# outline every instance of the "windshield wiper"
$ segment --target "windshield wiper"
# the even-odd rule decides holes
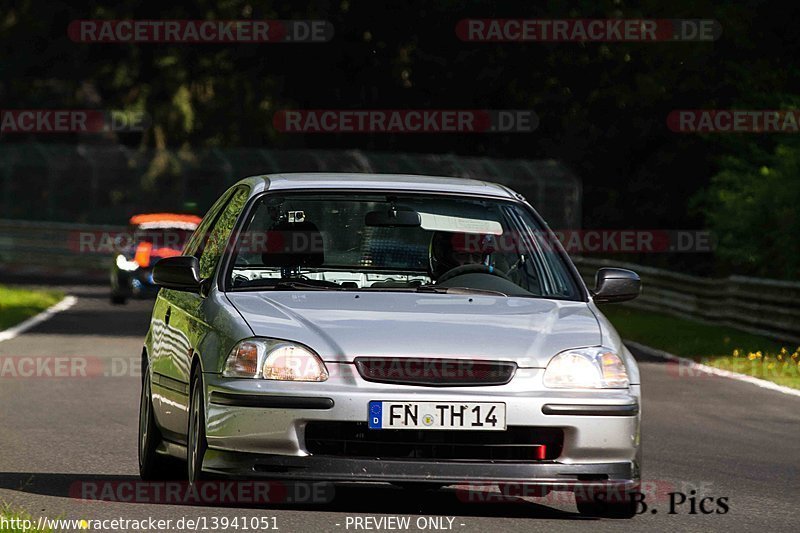
[[[480,294],[494,296],[500,296],[507,297],[508,295],[502,292],[493,290],[464,287],[444,287],[433,285],[421,285],[416,288],[416,292],[424,292],[442,294]]]
[[[281,281],[270,287],[277,290],[288,289],[317,290],[344,290],[344,287],[317,285],[294,281]]]

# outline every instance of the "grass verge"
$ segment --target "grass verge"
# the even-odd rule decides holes
[[[64,297],[61,292],[50,290],[33,290],[0,285],[0,330],[6,329],[35,315],[60,301]]]
[[[23,511],[19,511],[6,504],[0,505],[0,533],[53,533],[52,529],[48,528],[38,529],[38,520],[34,519],[31,515]]]
[[[800,389],[800,347],[786,345],[768,338],[744,332],[725,326],[706,324],[654,312],[638,310],[622,306],[603,306],[602,311],[624,338],[714,367],[771,381],[780,385]]]

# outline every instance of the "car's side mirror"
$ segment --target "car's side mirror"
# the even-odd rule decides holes
[[[618,268],[600,268],[596,274],[595,289],[593,295],[595,303],[610,303],[626,301],[636,298],[641,293],[641,281],[639,275],[630,270]]]
[[[199,292],[201,284],[199,262],[197,258],[192,256],[176,256],[162,259],[156,263],[153,269],[153,279],[156,284],[164,288],[182,291],[195,292]]]

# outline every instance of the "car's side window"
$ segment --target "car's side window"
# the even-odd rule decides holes
[[[188,241],[183,251],[183,255],[194,256],[199,259],[203,249],[210,228],[217,217],[220,210],[224,208],[227,204],[231,194],[227,193],[222,196],[208,211],[198,227],[194,232]]]
[[[222,209],[206,239],[203,239],[204,245],[200,253],[200,275],[203,280],[212,276],[226,247],[234,226],[245,205],[250,192],[245,188],[238,188],[234,192],[226,206]]]

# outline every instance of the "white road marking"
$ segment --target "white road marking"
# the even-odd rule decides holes
[[[793,388],[779,385],[773,382],[743,374],[729,371],[698,363],[690,359],[685,358],[632,341],[624,340],[625,344],[652,356],[677,362],[690,368],[718,376],[745,382],[767,389],[786,394],[800,397],[800,389]]]
[[[65,296],[62,300],[36,315],[12,327],[0,332],[0,342],[12,339],[39,324],[51,318],[56,314],[72,307],[79,300],[74,296]]]

